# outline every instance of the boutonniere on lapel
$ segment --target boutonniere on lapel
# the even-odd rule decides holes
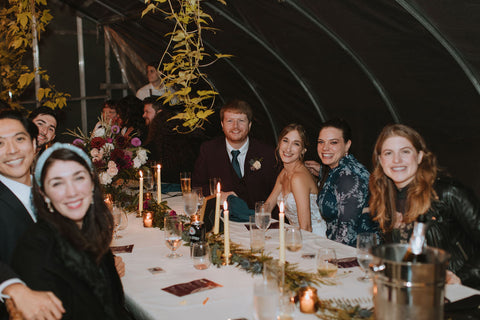
[[[262,163],[263,158],[258,158],[260,159],[251,158],[249,162],[250,166],[250,170],[253,171],[257,171],[261,169]]]

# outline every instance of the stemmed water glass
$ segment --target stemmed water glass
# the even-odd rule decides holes
[[[179,217],[175,216],[168,216],[164,218],[164,229],[165,239],[167,246],[171,249],[171,253],[166,256],[169,258],[175,258],[183,256],[175,251],[180,247],[182,240],[183,224]]]
[[[371,279],[370,275],[368,271],[369,265],[373,258],[372,252],[372,248],[377,245],[377,237],[375,233],[361,233],[357,235],[357,249],[356,254],[357,260],[364,273],[365,274],[357,279],[360,281],[368,281]]]
[[[262,230],[263,230],[265,234],[266,232],[269,227],[271,223],[271,214],[266,205],[264,201],[257,201],[255,204],[255,222],[258,228]],[[269,239],[269,236],[264,238]]]
[[[112,208],[112,212],[114,223],[114,239],[118,239],[122,237],[122,236],[118,234],[118,231],[120,226],[122,222],[122,211],[118,207],[114,205]]]
[[[202,187],[194,187],[192,190],[193,192],[197,194],[197,207],[198,205],[197,214],[198,214],[200,210],[203,205],[204,201],[204,197],[205,198],[203,194]]]
[[[154,188],[154,176],[149,167],[143,172],[144,183],[145,187],[148,191],[152,191]]]
[[[198,206],[198,195],[196,192],[192,191],[188,191],[183,193],[184,207],[185,213],[190,217],[197,212]]]

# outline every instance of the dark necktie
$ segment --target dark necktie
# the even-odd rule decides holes
[[[232,157],[232,165],[234,170],[239,178],[242,178],[242,176],[239,162],[238,161],[238,157],[240,153],[240,151],[238,150],[233,150],[231,151]]]

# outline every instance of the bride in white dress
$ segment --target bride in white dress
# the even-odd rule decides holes
[[[302,125],[296,124],[290,124],[281,131],[277,148],[277,156],[279,156],[283,164],[283,168],[278,177],[274,188],[266,202],[267,207],[272,210],[277,203],[277,199],[283,199],[285,206],[285,213],[290,223],[298,226],[304,230],[313,232],[318,235],[325,237],[326,223],[322,218],[316,202],[318,190],[317,186],[312,176],[303,163],[303,157],[306,151],[306,133]]]

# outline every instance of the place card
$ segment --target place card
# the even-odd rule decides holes
[[[154,267],[146,269],[151,272],[153,274],[163,273],[166,271],[163,268],[159,267]]]
[[[190,282],[173,285],[162,289],[163,290],[179,297],[183,297],[183,296],[195,293],[206,290],[212,289],[216,287],[221,287],[223,286],[207,279],[200,279],[198,280],[190,281]]]
[[[338,268],[347,268],[358,267],[359,265],[356,257],[349,257],[347,258],[337,259],[337,262]]]
[[[111,246],[110,248],[113,254],[124,253],[131,253],[133,249],[134,245],[132,243],[131,245],[117,246]]]

